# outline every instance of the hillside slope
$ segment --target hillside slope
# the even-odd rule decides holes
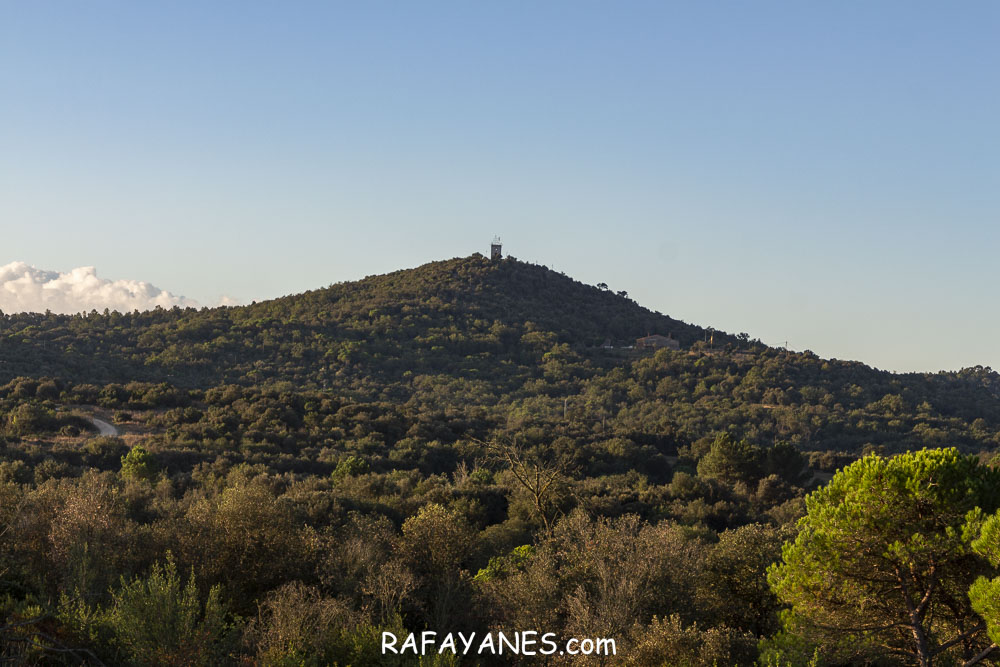
[[[52,375],[80,381],[165,381],[188,386],[209,386],[223,382],[258,382],[265,379],[329,386],[345,374],[393,378],[406,371],[487,372],[491,365],[505,360],[517,364],[528,363],[557,342],[580,348],[595,347],[609,338],[620,346],[649,333],[672,334],[686,347],[703,336],[704,330],[650,311],[622,296],[588,286],[546,268],[509,259],[495,262],[477,256],[448,260],[243,307],[81,315],[17,314],[0,318],[0,380],[21,376]]]
[[[670,452],[722,431],[762,445],[784,441],[800,448],[858,452],[871,445],[900,450],[926,445],[957,444],[974,451],[1000,444],[1000,375],[985,367],[938,374],[893,374],[855,362],[820,359],[811,353],[790,353],[716,332],[714,350],[704,349],[704,329],[649,311],[625,297],[582,284],[546,268],[509,259],[496,263],[477,256],[448,260],[243,307],[78,316],[19,314],[0,317],[0,380],[11,394],[23,394],[18,377],[53,378],[79,397],[98,396],[99,387],[79,389],[79,384],[118,385],[100,390],[105,398],[171,393],[173,389],[150,390],[146,382],[197,390],[232,384],[293,396],[311,392],[347,403],[380,403],[419,418],[442,413],[460,421],[523,429],[537,426],[539,435],[569,428],[577,438],[614,434]],[[620,347],[649,332],[673,335],[682,344],[679,352],[626,350]],[[611,351],[599,347],[608,338],[617,346]]]

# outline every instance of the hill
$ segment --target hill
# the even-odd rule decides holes
[[[892,374],[854,362],[823,360],[810,353],[792,353],[716,332],[714,350],[705,349],[705,330],[644,308],[624,295],[589,286],[543,267],[508,258],[497,263],[475,254],[241,307],[79,315],[17,314],[0,317],[0,381],[15,387],[18,378],[53,378],[63,386],[112,384],[111,395],[147,395],[149,385],[200,391],[227,384],[298,392],[313,391],[345,401],[407,406],[418,415],[431,411],[475,412],[482,424],[532,423],[587,430],[593,423],[642,443],[658,443],[666,454],[723,430],[761,445],[784,441],[803,449],[857,451],[880,445],[895,450],[947,442],[975,449],[993,447],[1000,429],[1000,375],[983,368],[940,374]],[[681,351],[640,352],[621,348],[649,332],[671,335],[681,343]],[[616,350],[600,347],[609,338]]]
[[[627,297],[581,283],[549,269],[511,259],[495,262],[478,255],[449,260],[242,307],[76,315],[72,316],[24,313],[0,317],[0,380],[21,376],[49,375],[89,382],[165,381],[188,387],[207,387],[223,382],[251,383],[281,379],[312,387],[344,385],[337,378],[362,376],[396,380],[405,372],[489,373],[500,363],[528,364],[559,342],[578,350],[598,346],[608,338],[621,346],[649,333],[671,334],[686,347],[703,337],[703,330],[641,307]]]

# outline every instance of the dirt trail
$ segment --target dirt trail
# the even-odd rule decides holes
[[[118,436],[119,432],[117,428],[107,422],[91,416],[90,420],[99,431],[100,435],[105,436]]]

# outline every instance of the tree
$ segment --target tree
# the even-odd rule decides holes
[[[699,477],[718,480],[731,485],[741,481],[747,483],[755,481],[761,477],[763,453],[759,448],[744,441],[738,441],[734,439],[726,432],[716,437],[709,451],[698,463],[697,470]]]
[[[530,495],[535,513],[541,521],[547,533],[551,531],[551,523],[558,510],[555,502],[560,486],[569,467],[569,462],[565,457],[546,458],[537,451],[529,450],[514,439],[499,438],[487,443],[481,443],[486,449],[490,457],[506,466],[521,487]]]
[[[678,614],[667,617],[654,616],[649,626],[635,625],[631,633],[632,643],[626,656],[624,665],[637,666],[667,664],[689,667],[710,667],[729,664],[754,664],[755,636],[724,626],[701,629],[696,622],[686,626]],[[668,655],[670,662],[664,660]]]
[[[269,490],[259,483],[239,482],[227,488],[216,498],[202,500],[192,505],[186,513],[187,526],[179,543],[185,558],[180,562],[193,564],[198,576],[208,584],[222,584],[228,600],[237,614],[256,607],[255,603],[262,593],[296,577],[303,569],[313,546],[309,531],[299,528],[287,504],[279,502]]]
[[[780,608],[777,598],[767,585],[765,574],[768,567],[779,555],[783,538],[789,531],[760,524],[751,524],[719,534],[719,542],[711,546],[703,560],[703,568],[697,580],[697,588],[694,598],[695,603],[706,610],[713,626],[726,626],[761,636],[771,634],[776,628],[777,614]]]
[[[50,582],[89,602],[101,599],[114,581],[116,573],[130,570],[137,555],[133,550],[136,525],[127,517],[127,509],[120,488],[109,482],[109,478],[89,471],[69,488],[60,505],[55,508],[48,530],[48,570],[41,572]]]
[[[420,591],[425,603],[429,627],[448,627],[461,621],[469,597],[468,576],[463,568],[475,545],[476,532],[458,512],[446,509],[439,504],[432,503],[422,507],[417,514],[408,518],[402,525],[402,536],[398,542],[397,549],[404,562],[420,577],[424,585]]]
[[[147,578],[137,578],[129,582],[122,577],[121,588],[112,594],[113,604],[107,615],[107,623],[114,635],[115,643],[133,664],[162,665],[215,665],[227,652],[226,642],[230,629],[221,599],[221,589],[217,585],[210,588],[206,601],[202,604],[192,570],[188,583],[183,586],[169,551],[165,565],[154,564]]]
[[[367,462],[362,458],[352,455],[350,455],[340,461],[331,476],[334,481],[338,482],[346,478],[353,477],[368,472],[369,466]]]
[[[125,455],[121,456],[121,473],[123,477],[134,479],[142,479],[149,480],[153,478],[158,468],[155,458],[150,452],[140,445],[136,445]]]
[[[565,632],[578,636],[621,637],[637,619],[647,619],[656,614],[675,609],[683,595],[690,607],[690,596],[683,591],[691,580],[691,564],[696,563],[697,543],[693,543],[674,525],[664,521],[656,525],[645,524],[635,515],[626,515],[613,519],[591,519],[582,509],[576,509],[556,525],[551,539],[542,545],[557,559],[564,600],[558,607],[567,611]]]
[[[403,540],[400,548],[413,565],[420,571],[425,571],[432,574],[457,571],[471,552],[475,538],[475,532],[465,519],[456,512],[447,510],[439,504],[433,503],[421,507],[417,514],[408,518],[402,526]]]
[[[763,466],[765,475],[777,475],[791,485],[804,486],[812,475],[805,457],[793,446],[787,443],[778,443],[765,450]]]
[[[768,570],[769,581],[777,596],[792,607],[784,619],[786,631],[805,637],[840,660],[861,661],[874,654],[899,656],[928,667],[939,657],[960,658],[969,666],[982,659],[990,642],[983,624],[966,595],[976,576],[989,571],[988,563],[973,550],[967,522],[982,509],[993,513],[1000,501],[1000,474],[952,448],[912,452],[889,458],[871,454],[837,473],[828,485],[806,497],[807,514],[799,523],[799,535],[782,548],[782,561]]]
[[[352,624],[351,611],[345,601],[323,596],[318,589],[296,582],[291,582],[269,593],[259,607],[258,616],[250,622],[245,634],[248,643],[256,647],[259,664],[270,665],[293,665],[312,666],[338,663],[347,647],[341,645],[342,636]]]
[[[1000,645],[1000,577],[989,578],[981,575],[970,588],[969,595],[973,608],[983,619],[992,643],[984,650],[984,654],[990,653]],[[1000,512],[992,516],[983,523],[979,537],[971,544],[975,552],[987,559],[994,568],[1000,568]]]

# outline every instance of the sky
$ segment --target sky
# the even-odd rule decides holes
[[[63,298],[123,304],[251,302],[475,252],[487,253],[493,235],[501,235],[505,253],[553,268],[588,284],[602,282],[651,308],[691,323],[744,333],[771,344],[900,371],[934,371],[982,364],[1000,368],[1000,310],[995,307],[1000,241],[1000,4],[991,1],[769,2],[466,2],[88,2],[0,0],[0,309],[16,310],[51,281]]]

